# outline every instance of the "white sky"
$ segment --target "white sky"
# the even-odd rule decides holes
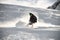
[[[31,7],[40,8],[45,8],[53,4],[56,0],[36,0],[38,1],[34,0],[1,0],[0,3],[10,4],[19,5]]]

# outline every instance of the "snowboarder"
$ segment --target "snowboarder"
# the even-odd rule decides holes
[[[29,21],[29,25],[32,25],[32,29],[33,28],[33,24],[37,22],[37,18],[34,14],[30,13],[29,12],[30,17]]]

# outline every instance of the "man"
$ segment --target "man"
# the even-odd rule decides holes
[[[34,14],[30,13],[29,12],[30,17],[29,21],[29,25],[32,25],[33,28],[33,24],[37,22],[37,18]]]

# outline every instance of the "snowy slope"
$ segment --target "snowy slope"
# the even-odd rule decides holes
[[[1,7],[0,14],[1,14],[0,19],[0,27],[18,27],[23,26],[21,27],[26,27],[27,23],[28,25],[29,19],[29,13],[31,12],[35,15],[37,16],[38,20],[38,21],[35,25],[34,23],[34,28],[39,27],[60,27],[59,24],[60,26],[60,21],[59,23],[60,17],[60,11],[58,10],[50,10],[39,8],[26,7],[22,6],[14,5],[9,4],[11,5],[7,4],[0,4],[0,9]],[[22,26],[22,24],[23,24],[23,25]]]
[[[23,28],[0,28],[0,40],[60,40],[60,36],[58,35],[60,35],[60,31],[59,30],[55,31],[57,30],[52,31],[54,30],[45,30],[35,29]]]
[[[38,10],[38,8],[24,7],[25,6],[12,5],[4,4],[0,4],[0,10],[1,8],[0,12],[0,16],[1,14],[0,19],[0,27],[4,27],[4,28],[0,28],[0,40],[60,40],[60,35],[59,37],[60,33],[60,28],[57,28],[58,26],[55,25],[60,25],[59,22],[60,24],[59,19],[60,21],[60,17],[59,13],[60,15],[60,11],[55,11],[57,10],[52,11],[54,10],[50,10],[39,8]],[[27,13],[31,12],[35,15],[36,15],[38,19],[38,23],[34,24],[34,28],[35,28],[37,29],[30,28],[26,28],[27,23],[28,25],[29,19],[29,14]],[[8,28],[9,27],[14,27],[12,28]],[[55,28],[51,28],[54,26]],[[6,26],[7,28],[5,28]],[[46,28],[46,26],[47,26],[47,27]],[[50,28],[47,28],[48,27]]]
[[[45,8],[45,9],[49,6],[50,6],[55,2],[57,1],[55,0],[0,0],[0,3],[9,4],[19,5],[24,6],[37,8]]]
[[[48,10],[48,9],[42,9],[42,8],[32,8],[32,7],[18,6],[18,5],[11,5],[11,4],[9,5],[9,4],[0,4],[0,40],[60,40],[60,22],[59,21],[60,21],[60,11],[59,10]],[[29,22],[29,14],[27,13],[32,12],[33,14],[37,16],[38,19],[38,22],[36,24],[34,24],[34,28],[27,28],[27,26],[26,26],[28,23]],[[1,27],[4,27],[4,28],[1,28]],[[1,0],[2,2],[3,0]],[[47,27],[49,27],[48,29]],[[34,28],[36,28],[35,30]],[[7,2],[8,3],[9,1]],[[9,28],[12,27],[12,28]],[[5,27],[7,27],[5,28]],[[6,1],[6,0],[5,1]],[[55,0],[54,0],[55,1]],[[12,1],[13,2],[13,1]]]

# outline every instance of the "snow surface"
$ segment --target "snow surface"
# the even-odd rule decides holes
[[[50,10],[39,8],[40,9],[36,8],[26,7],[22,6],[12,5],[6,4],[2,4],[0,7],[3,6],[0,12],[1,15],[0,20],[0,27],[18,27],[22,28],[20,27],[24,28],[28,26],[26,26],[29,22],[29,16],[30,18],[29,13],[31,12],[32,13],[37,17],[38,21],[39,22],[35,23],[33,28],[44,27],[60,27],[60,21],[59,23],[60,17],[60,11],[58,10]]]
[[[37,34],[24,32],[18,31],[18,32],[11,34],[9,34],[9,35],[2,38],[1,40],[54,40],[56,39],[50,38],[39,38],[40,35]]]
[[[49,6],[50,6],[55,2],[57,1],[55,0],[1,0],[0,3],[9,4],[19,5],[24,6],[37,8],[44,8],[45,9]]]

